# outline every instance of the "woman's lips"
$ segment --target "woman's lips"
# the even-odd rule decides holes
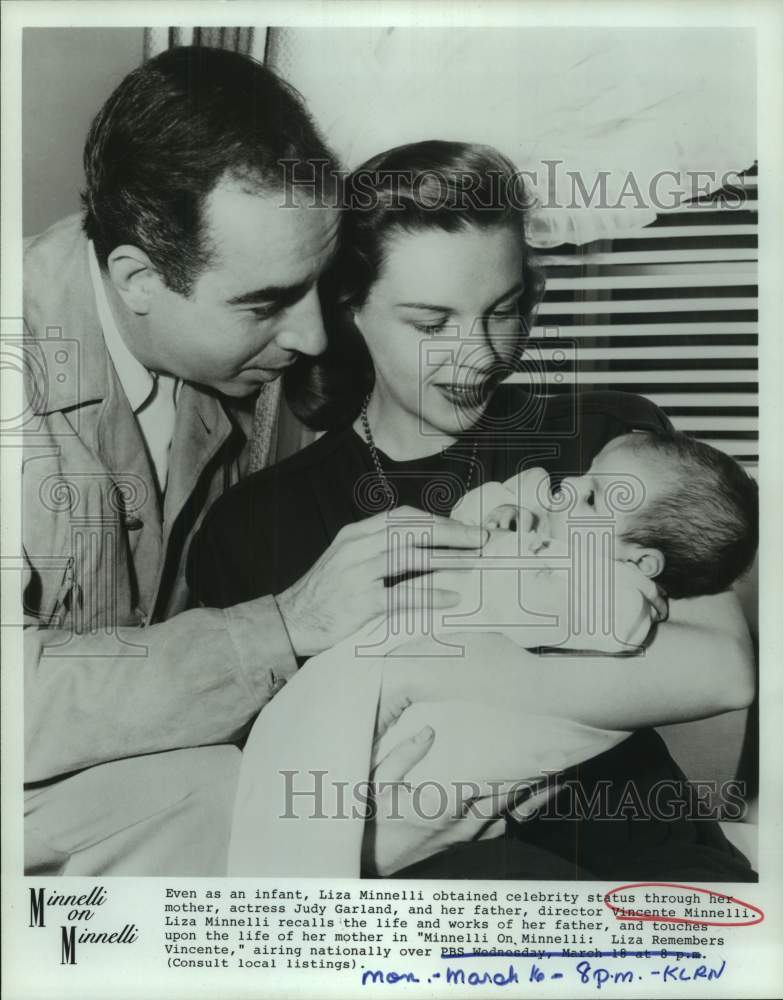
[[[448,383],[436,383],[435,387],[450,403],[461,408],[470,409],[485,405],[491,390],[489,382],[484,382],[471,385]]]

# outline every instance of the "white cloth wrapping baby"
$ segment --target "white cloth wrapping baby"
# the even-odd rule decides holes
[[[413,637],[406,630],[392,636],[384,619],[309,661],[259,714],[245,746],[236,797],[228,861],[229,875],[359,877],[364,826],[363,803],[373,766],[397,743],[429,724],[435,731],[434,743],[425,757],[405,775],[412,785],[434,780],[451,789],[455,782],[498,780],[533,781],[593,757],[626,738],[626,733],[597,729],[564,719],[535,713],[535,691],[531,691],[530,711],[522,714],[505,708],[501,691],[495,703],[455,701],[445,693],[443,701],[415,703],[376,741],[375,724],[385,662],[390,655],[404,655],[404,644]],[[463,598],[457,607],[435,616],[434,631],[445,643],[457,632],[462,643],[472,630],[502,632],[519,641],[520,596],[508,580],[520,578],[518,545],[515,533],[497,533],[481,555],[490,568],[448,573]],[[487,483],[459,505],[465,520],[502,502],[519,503],[519,479],[504,485]],[[550,621],[541,625],[546,645],[561,631],[561,623]],[[421,670],[427,670],[427,658],[421,658]],[[524,632],[529,646],[530,624]]]

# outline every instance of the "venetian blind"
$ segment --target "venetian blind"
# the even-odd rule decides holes
[[[582,247],[562,246],[537,252],[547,274],[547,288],[530,341],[533,358],[540,358],[539,375],[543,392],[601,389],[619,389],[643,394],[661,407],[679,429],[729,453],[755,475],[758,462],[757,304],[757,185],[755,168],[742,175],[742,187],[727,188],[659,215],[653,224],[611,240],[599,240]],[[512,382],[529,380],[530,374],[512,376]]]

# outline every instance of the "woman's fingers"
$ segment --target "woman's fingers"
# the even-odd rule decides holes
[[[534,790],[522,801],[511,805],[510,810],[517,819],[524,821],[534,818],[537,814],[560,790],[560,785],[556,782],[548,782],[544,788]]]
[[[435,732],[431,727],[426,726],[416,734],[397,745],[377,764],[372,773],[371,778],[375,783],[386,782],[402,782],[409,771],[427,754],[435,739]]]
[[[387,788],[379,787],[375,794],[376,812],[363,846],[367,865],[382,875],[388,875],[422,859],[467,841],[503,834],[504,816],[519,795],[520,783],[515,781],[455,782],[448,789],[429,781],[415,787],[400,785],[405,775],[431,745],[431,729],[427,727],[418,734],[396,747],[374,771],[374,782],[386,782]]]
[[[654,579],[647,578],[635,565],[627,563],[617,563],[615,569],[615,587],[620,589],[621,593],[633,587],[639,592],[649,606],[651,617],[656,621],[664,621],[668,616],[668,603],[665,596],[661,593]]]
[[[475,791],[471,788],[469,797],[463,803],[464,814],[476,816],[486,822],[500,817],[511,808],[520,793],[520,784],[518,780],[509,779],[503,780],[499,779],[494,781],[476,782]]]
[[[396,693],[386,698],[382,690],[376,722],[376,742],[380,739],[390,726],[397,722],[402,714],[412,703],[411,699],[403,693]]]
[[[465,804],[465,815],[486,823],[491,823],[511,812],[518,819],[523,821],[532,819],[561,788],[556,782],[549,782],[542,788],[527,782],[513,781],[499,782],[485,783],[485,792],[481,795],[473,797]]]
[[[501,817],[483,824],[473,838],[478,840],[492,839],[501,836],[505,833],[506,825],[506,821],[505,817]]]
[[[667,599],[656,585],[654,594],[650,599],[651,606],[653,610],[654,617],[659,623],[667,620],[669,612],[669,607]]]

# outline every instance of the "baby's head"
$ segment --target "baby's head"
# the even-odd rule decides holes
[[[682,433],[635,432],[614,439],[597,455],[585,476],[564,480],[563,489],[571,499],[565,523],[575,526],[584,518],[614,519],[615,531],[615,558],[632,561],[673,599],[718,593],[726,589],[752,565],[758,542],[758,488],[755,482],[733,458]],[[628,493],[633,482],[639,493],[639,502],[619,511],[623,483]]]

